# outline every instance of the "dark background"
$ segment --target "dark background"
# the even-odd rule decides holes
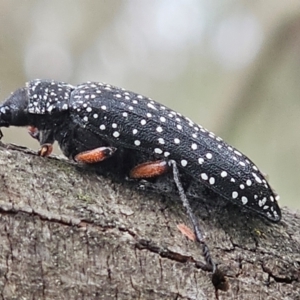
[[[214,132],[246,154],[269,176],[270,183],[281,196],[280,204],[299,209],[300,181],[300,98],[300,2],[275,0],[255,1],[221,1],[177,0],[81,1],[77,0],[61,1],[22,1],[0,0],[0,95],[3,100],[15,89],[24,85],[26,81],[36,78],[49,78],[77,84],[88,80],[107,82],[146,95],[180,112]],[[38,144],[28,136],[25,129],[12,129],[4,130],[4,142],[13,142],[38,150]]]

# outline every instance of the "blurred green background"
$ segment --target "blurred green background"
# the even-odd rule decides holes
[[[300,1],[266,0],[262,1],[186,0],[113,0],[99,1],[59,0],[53,1],[45,0],[0,0],[0,92],[2,101],[15,89],[24,85],[26,81],[36,78],[50,78],[76,84],[89,80],[107,82],[148,96],[184,114],[217,134],[246,154],[269,176],[270,183],[281,196],[280,204],[299,209],[300,183],[299,179],[300,155]],[[26,129],[5,129],[3,142],[11,142],[38,149],[38,143],[29,137]]]

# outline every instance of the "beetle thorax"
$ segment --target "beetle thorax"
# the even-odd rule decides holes
[[[60,82],[54,81],[50,81],[34,80],[27,83],[28,99],[28,105],[27,109],[28,113],[42,115],[51,115],[57,112],[67,111],[69,107],[69,101],[71,93],[74,88],[72,85]]]

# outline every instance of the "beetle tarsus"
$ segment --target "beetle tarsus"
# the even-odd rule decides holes
[[[43,144],[38,152],[38,155],[42,157],[46,157],[50,156],[51,152],[52,154],[53,149],[53,145],[48,143],[47,144]]]

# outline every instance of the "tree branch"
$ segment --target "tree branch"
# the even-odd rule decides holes
[[[43,158],[26,149],[15,150],[12,146],[0,144],[0,186],[1,190],[0,205],[1,246],[0,257],[0,296],[4,299],[186,299],[215,299],[215,292],[210,273],[198,267],[197,259],[202,261],[201,252],[197,245],[181,234],[176,225],[189,222],[179,201],[156,195],[137,191],[127,184],[115,183],[108,179],[79,168],[64,159],[55,157]],[[207,242],[213,256],[227,276],[230,286],[228,292],[219,292],[219,299],[257,299],[257,294],[262,299],[300,299],[299,265],[300,261],[300,216],[283,209],[283,221],[278,224],[270,224],[256,217],[247,218],[249,214],[230,204],[224,209],[217,205],[198,204],[197,215],[207,234]]]

